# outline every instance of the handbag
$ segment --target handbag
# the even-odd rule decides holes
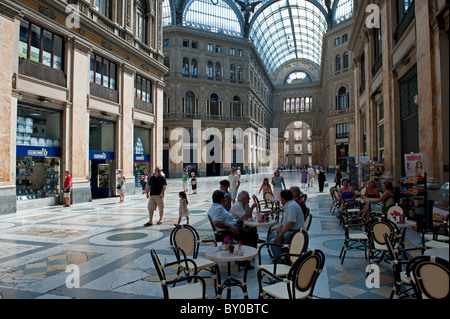
[[[117,190],[120,190],[121,189],[121,185],[119,183],[117,186]]]
[[[329,186],[327,181],[324,182],[324,187],[328,187]]]

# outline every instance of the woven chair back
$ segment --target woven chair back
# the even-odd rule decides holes
[[[321,250],[313,250],[305,253],[300,257],[296,261],[292,266],[290,272],[288,276],[293,284],[292,290],[295,294],[296,289],[302,292],[309,291],[308,296],[312,296],[313,291],[318,277],[322,271],[325,261],[325,256]]]
[[[198,247],[198,240],[199,238],[197,233],[194,228],[188,225],[179,225],[172,231],[171,236],[171,245],[182,249],[187,256],[193,254],[195,259],[197,257]]]
[[[441,258],[432,256],[419,256],[412,259],[411,260],[408,265],[407,270],[413,278],[419,298],[436,299],[449,299],[449,262]]]
[[[297,229],[291,236],[289,240],[289,252],[290,254],[301,255],[307,250],[309,242],[309,237],[307,231],[304,229]],[[293,263],[297,260],[298,256],[290,256],[291,262],[294,262]]]

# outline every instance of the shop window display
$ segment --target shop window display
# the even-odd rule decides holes
[[[59,158],[27,157],[18,157],[16,164],[16,190],[17,200],[27,200],[59,196],[59,182],[60,162]]]

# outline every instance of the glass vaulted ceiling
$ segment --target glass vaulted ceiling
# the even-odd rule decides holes
[[[255,5],[250,20],[250,30],[249,37],[255,46],[270,75],[286,62],[294,60],[305,60],[321,65],[322,38],[328,27],[326,19],[327,13],[326,0],[240,0]],[[239,37],[243,36],[242,24],[245,16],[241,15],[239,1],[227,0],[186,0],[184,7],[182,25],[200,29],[211,32],[220,33]],[[353,0],[335,0],[329,2],[332,10],[332,25],[336,24],[351,18],[353,13]],[[163,6],[163,26],[173,25],[171,9],[176,1],[172,0],[165,0]]]
[[[320,66],[322,46],[322,38],[327,29],[327,21],[322,11],[314,3],[304,0],[280,0],[269,5],[257,14],[256,18],[252,23],[249,35],[270,75],[282,65],[287,62],[293,60],[305,60],[313,62]]]

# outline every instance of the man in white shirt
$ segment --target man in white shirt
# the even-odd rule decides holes
[[[237,195],[237,191],[240,185],[240,181],[239,177],[236,173],[236,170],[233,166],[231,169],[231,173],[228,177],[228,180],[230,183],[229,191],[231,195],[231,199],[233,204],[235,203],[236,195]]]
[[[248,192],[244,190],[240,192],[234,205],[231,207],[230,212],[233,216],[235,219],[244,221],[250,218],[251,218],[253,209],[258,205],[254,202],[252,206],[249,206],[250,197]]]
[[[288,190],[283,190],[280,194],[280,201],[284,207],[283,217],[281,222],[276,232],[271,234],[268,239],[269,243],[282,244],[288,243],[290,237],[295,230],[302,228],[304,228],[304,219],[302,210],[298,204],[293,200],[293,195],[292,191]],[[281,255],[282,251],[281,247],[275,246],[270,246],[272,253],[275,258]]]
[[[313,183],[315,174],[314,168],[311,166],[310,165],[307,171],[308,171],[308,187],[313,187]]]
[[[241,242],[245,245],[251,246],[256,248],[257,246],[258,236],[257,232],[253,230],[248,228],[244,228],[242,222],[235,219],[232,214],[225,209],[223,205],[225,198],[225,193],[221,190],[215,190],[212,196],[213,204],[207,213],[211,218],[213,225],[219,230],[224,230],[227,232],[223,235],[232,237],[237,240],[241,240]]]

